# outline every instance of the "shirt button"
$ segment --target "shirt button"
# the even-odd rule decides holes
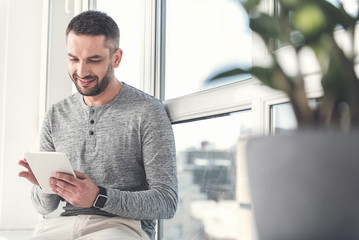
[[[95,111],[94,109],[91,109],[91,112],[92,114],[96,112]]]
[[[96,121],[92,120],[91,119],[90,124],[94,124],[94,122]]]
[[[93,131],[89,131],[90,136],[91,135],[94,135],[94,132]]]

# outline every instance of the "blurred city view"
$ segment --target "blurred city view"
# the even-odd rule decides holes
[[[245,158],[245,141],[252,133],[252,110],[246,110],[220,117],[173,125],[176,140],[179,187],[179,201],[177,213],[173,219],[164,220],[164,240],[177,240],[181,239],[190,240],[232,240],[255,239],[256,231],[254,225]],[[271,114],[271,134],[285,134],[296,128],[296,122],[293,111],[289,103],[272,105]]]
[[[214,240],[246,239],[251,233],[252,227],[251,208],[247,185],[248,180],[246,174],[243,153],[243,141],[251,132],[251,111],[247,110],[221,117],[174,125],[174,130],[176,139],[179,189],[179,200],[178,209],[174,219],[164,221],[164,239],[168,240],[189,239]],[[188,137],[188,132],[192,136],[190,141]]]

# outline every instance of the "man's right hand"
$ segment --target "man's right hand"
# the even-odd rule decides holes
[[[25,178],[33,184],[39,186],[39,184],[34,175],[28,163],[25,158],[24,159],[19,161],[18,164],[21,166],[26,168],[27,170],[28,171],[23,171],[19,172],[18,176],[21,177]]]

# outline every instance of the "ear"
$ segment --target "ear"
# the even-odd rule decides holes
[[[113,62],[113,67],[116,68],[119,66],[122,58],[123,53],[122,49],[118,48],[113,54],[112,60]]]

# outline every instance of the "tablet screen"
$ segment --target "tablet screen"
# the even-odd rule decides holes
[[[58,152],[25,152],[25,157],[31,168],[42,190],[46,193],[54,194],[51,189],[49,185],[49,178],[55,176],[53,175],[57,172],[67,173],[75,176],[74,172],[70,164],[66,154]]]

